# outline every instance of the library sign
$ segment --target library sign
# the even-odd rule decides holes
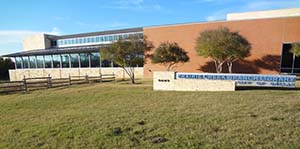
[[[274,87],[291,88],[295,88],[296,80],[296,76],[292,75],[268,75],[248,74],[222,74],[202,73],[185,73],[177,72],[175,75],[175,79],[190,79],[211,80],[232,80],[236,82],[236,86],[239,87]]]

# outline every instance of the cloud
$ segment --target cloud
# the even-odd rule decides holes
[[[129,26],[129,24],[124,22],[114,21],[110,23],[100,24],[87,23],[79,21],[75,23],[78,25],[86,28],[94,28],[95,30],[108,29],[114,29],[116,28]]]
[[[230,11],[229,9],[223,9],[219,10],[215,12],[210,15],[205,17],[205,20],[208,21],[214,21],[221,20],[225,20],[227,13],[231,12]]]
[[[115,0],[117,1],[113,1],[110,5],[105,6],[101,6],[102,8],[111,9],[125,10],[136,11],[142,11],[146,12],[159,11],[163,9],[163,8],[160,4],[156,3],[154,3],[151,1],[145,2],[147,1],[141,0]]]
[[[11,53],[15,52],[22,51],[22,39],[26,36],[34,34],[40,34],[44,33],[53,35],[57,35],[61,34],[60,30],[58,28],[54,27],[51,31],[40,31],[22,30],[0,30],[0,55]]]

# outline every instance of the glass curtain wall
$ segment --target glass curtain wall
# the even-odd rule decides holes
[[[46,55],[44,56],[45,62],[45,68],[52,68],[52,56],[50,55]]]
[[[36,57],[34,56],[29,56],[29,60],[30,68],[36,68]]]
[[[60,64],[61,66],[60,60],[61,62],[61,58],[60,55],[52,55],[53,59],[53,68],[61,68],[61,67]]]
[[[62,68],[69,68],[70,67],[69,64],[69,54],[62,54],[61,56],[62,64]]]
[[[89,54],[87,53],[81,53],[80,55],[80,59],[81,67],[84,68],[89,67]]]
[[[22,58],[20,57],[16,57],[15,61],[16,59],[16,63],[17,69],[22,69]]]
[[[36,57],[37,63],[37,67],[40,68],[44,68],[44,60],[43,56],[38,56]]]
[[[71,68],[79,68],[79,56],[78,58],[79,54],[70,54],[71,62]]]
[[[96,53],[91,53],[91,67],[100,67],[100,53],[98,52]]]
[[[27,56],[23,56],[25,57],[22,57],[23,61],[23,68],[29,68],[29,60]]]

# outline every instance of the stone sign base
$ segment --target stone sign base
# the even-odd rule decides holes
[[[175,72],[171,72],[165,71],[167,72],[154,72],[153,85],[153,89],[159,91],[159,90],[164,91],[235,91],[235,81],[229,80],[204,80],[184,79],[176,79],[175,74]]]

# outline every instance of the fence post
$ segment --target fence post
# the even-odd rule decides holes
[[[24,74],[23,81],[23,92],[26,93],[27,91],[27,89],[26,78]]]
[[[100,72],[100,83],[102,83],[102,74]]]
[[[69,73],[69,85],[72,85],[71,80],[71,75]]]
[[[116,83],[116,77],[114,76],[116,76],[114,72],[113,71],[113,75],[114,83]]]
[[[51,78],[50,74],[48,74],[48,79],[47,77],[48,82],[47,80],[48,88],[50,88],[52,87],[52,76]]]
[[[86,73],[85,78],[86,83],[89,83],[89,79],[87,74]]]

